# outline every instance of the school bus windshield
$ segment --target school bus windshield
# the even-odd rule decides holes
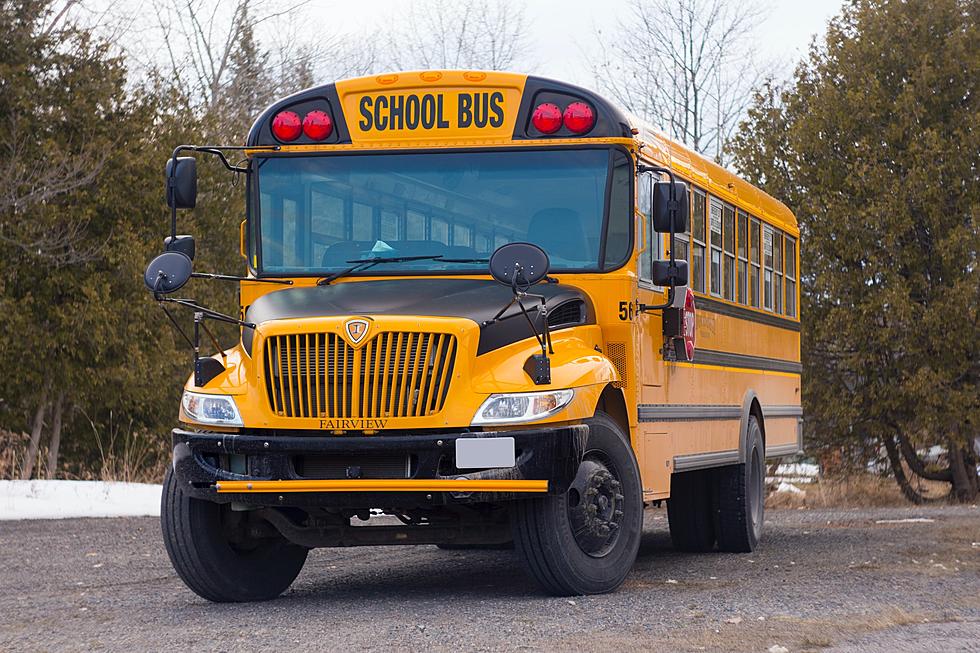
[[[268,157],[257,160],[258,227],[257,268],[262,274],[319,275],[350,267],[350,261],[372,258],[432,256],[446,259],[383,263],[373,267],[370,274],[482,272],[492,251],[508,242],[533,242],[547,251],[554,271],[585,272],[622,266],[630,251],[630,174],[627,155],[614,147],[585,149],[513,150]]]

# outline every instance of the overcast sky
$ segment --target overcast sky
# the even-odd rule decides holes
[[[588,66],[589,55],[594,51],[594,29],[614,27],[618,18],[626,14],[627,0],[526,0],[525,4],[534,51],[530,54],[538,64],[534,73],[588,86],[592,86]],[[761,55],[775,64],[780,73],[788,75],[807,49],[813,35],[823,34],[827,21],[840,11],[845,0],[763,0],[763,6],[768,8],[768,16],[758,33],[759,50]],[[396,15],[411,2],[425,2],[421,0],[313,0],[313,14],[326,10],[341,31],[356,31],[360,28],[383,28],[392,14]]]

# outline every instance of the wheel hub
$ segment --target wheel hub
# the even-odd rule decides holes
[[[619,535],[622,516],[624,496],[621,492],[621,483],[615,476],[612,470],[600,461],[586,458],[581,464],[576,477],[567,494],[568,514],[573,534],[578,545],[586,554],[597,557],[604,555],[612,549]]]

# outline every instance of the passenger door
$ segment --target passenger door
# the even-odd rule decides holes
[[[638,177],[637,204],[638,215],[637,220],[637,242],[645,244],[639,255],[638,268],[638,303],[643,304],[658,304],[665,301],[664,289],[653,284],[652,277],[652,262],[662,257],[662,236],[653,230],[651,210],[650,184],[652,173],[643,173]],[[638,329],[641,404],[643,402],[644,386],[661,386],[663,377],[663,360],[660,351],[662,337],[661,316],[660,310],[638,314],[636,318]]]

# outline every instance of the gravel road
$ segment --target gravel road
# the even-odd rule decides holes
[[[664,510],[649,510],[639,559],[625,586],[612,595],[568,599],[543,596],[522,572],[512,551],[443,551],[431,546],[315,550],[291,590],[283,598],[262,604],[212,605],[196,597],[178,581],[167,559],[155,519],[89,519],[0,523],[0,651],[149,650],[575,650],[765,651],[769,650],[898,651],[980,651],[980,510],[975,506],[910,509],[768,511],[764,542],[756,554],[681,554],[671,551]]]

